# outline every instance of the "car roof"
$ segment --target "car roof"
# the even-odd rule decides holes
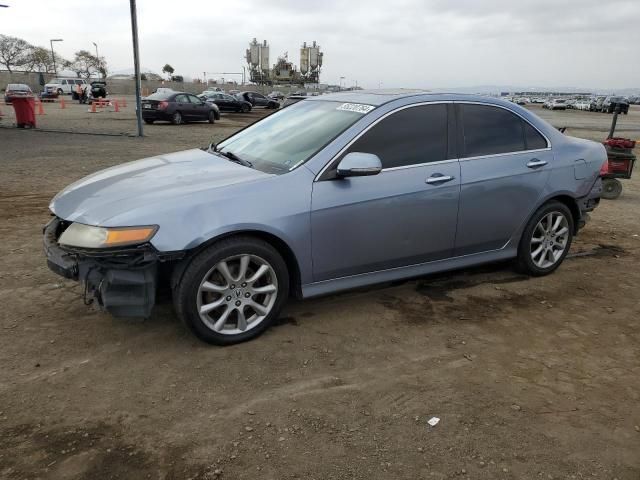
[[[476,94],[464,94],[456,93],[436,92],[420,89],[382,89],[380,90],[368,90],[348,91],[331,93],[317,96],[306,96],[304,101],[330,101],[356,103],[361,103],[376,106],[380,106],[387,103],[401,99],[416,97],[416,102],[433,101],[461,101],[487,103],[511,107],[514,103],[498,98]]]

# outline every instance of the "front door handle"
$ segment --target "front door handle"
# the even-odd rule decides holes
[[[454,179],[456,177],[452,176],[445,175],[439,174],[433,174],[433,175],[426,179],[426,183],[429,184],[435,184],[435,185],[448,182]]]
[[[541,167],[547,164],[547,161],[535,159],[533,159],[527,163],[526,166],[529,168],[536,168]]]

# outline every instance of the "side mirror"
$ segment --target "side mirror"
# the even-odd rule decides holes
[[[356,152],[351,152],[342,159],[338,165],[337,170],[337,176],[341,178],[349,177],[378,175],[382,170],[382,164],[380,158],[375,154]]]

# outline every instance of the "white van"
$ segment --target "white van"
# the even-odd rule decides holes
[[[44,86],[46,91],[47,87],[53,87],[59,94],[72,94],[75,90],[77,85],[81,85],[83,89],[88,85],[87,81],[85,79],[75,78],[54,78]]]

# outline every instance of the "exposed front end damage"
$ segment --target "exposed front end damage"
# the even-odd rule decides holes
[[[164,260],[150,244],[118,249],[98,250],[86,250],[61,246],[58,242],[59,237],[70,224],[55,216],[44,228],[43,237],[45,254],[49,268],[54,272],[66,278],[78,281],[84,286],[85,303],[90,303],[94,298],[99,305],[113,315],[121,317],[148,317],[155,303],[158,274],[158,263]]]

